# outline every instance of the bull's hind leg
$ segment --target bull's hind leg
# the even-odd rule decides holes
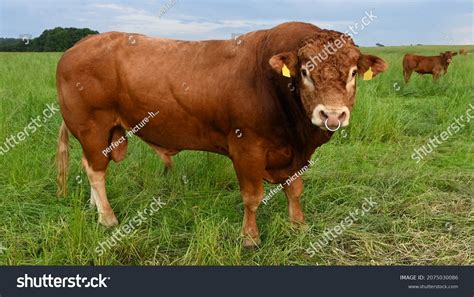
[[[118,221],[111,207],[107,198],[105,184],[106,170],[94,170],[89,164],[89,163],[85,157],[83,157],[82,161],[88,177],[91,188],[91,205],[95,205],[97,207],[99,218],[99,223],[105,226],[110,227],[117,225]]]
[[[105,185],[106,171],[108,164],[110,160],[109,155],[104,155],[103,152],[109,145],[109,139],[113,139],[113,135],[112,131],[104,128],[99,129],[89,129],[87,132],[81,133],[80,140],[83,149],[84,155],[82,159],[82,164],[87,174],[91,188],[91,205],[95,205],[97,207],[99,218],[99,223],[105,226],[109,227],[117,225],[118,221],[111,207],[107,198]]]
[[[404,77],[405,83],[409,83],[408,82],[410,79],[412,72],[411,70],[404,70]]]
[[[178,153],[178,151],[164,148],[158,146],[150,143],[148,143],[155,151],[156,153],[161,159],[164,163],[165,167],[164,173],[166,173],[170,171],[173,165],[172,156]]]
[[[165,173],[167,173],[173,166],[173,159],[171,159],[172,156],[177,153],[177,152],[169,150],[166,149],[150,143],[148,143],[155,151],[156,153],[161,159],[165,165]]]

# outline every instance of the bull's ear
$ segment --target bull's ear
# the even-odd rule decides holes
[[[292,52],[283,52],[285,53],[278,54],[270,58],[269,63],[272,68],[278,73],[283,74],[281,75],[286,75],[286,71],[284,65],[289,70],[289,74],[293,77],[295,77],[297,73],[297,68],[298,60],[296,54]]]
[[[380,73],[385,71],[388,67],[388,65],[385,61],[380,58],[376,56],[370,55],[366,55],[362,54],[359,59],[358,64],[358,70],[359,74],[363,75],[370,67],[373,73],[373,77]]]
[[[459,53],[455,52],[451,52],[452,54],[452,56],[455,56]]]

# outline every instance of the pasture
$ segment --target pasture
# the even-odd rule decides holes
[[[458,51],[461,46],[417,46],[404,47],[364,48],[363,52],[378,55],[389,63],[389,70],[370,81],[358,80],[356,104],[350,126],[345,131],[338,131],[330,142],[317,150],[313,158],[315,164],[304,174],[305,188],[302,201],[307,226],[298,228],[288,222],[286,199],[281,192],[259,208],[257,220],[260,228],[262,243],[259,248],[252,250],[242,249],[240,240],[243,206],[231,161],[225,157],[204,152],[183,152],[174,157],[175,166],[167,175],[163,174],[164,165],[151,149],[136,137],[131,138],[126,160],[109,166],[107,183],[108,197],[121,224],[125,224],[150,205],[154,196],[166,203],[132,232],[100,255],[96,250],[100,243],[109,239],[115,231],[97,225],[97,211],[89,208],[90,187],[80,165],[81,149],[76,139],[72,140],[68,185],[69,193],[66,199],[56,199],[56,168],[54,162],[58,131],[61,121],[60,113],[56,112],[32,133],[0,157],[0,265],[396,265],[452,265],[473,264],[474,128],[471,120],[418,163],[411,157],[414,151],[445,130],[474,103],[474,46],[464,46],[471,54],[454,58],[447,75],[434,84],[430,75],[422,76],[414,73],[409,84],[404,85],[401,61],[406,52],[429,55],[448,50]],[[5,139],[22,131],[52,103],[56,103],[55,66],[62,53],[0,53],[0,145],[4,145]],[[322,236],[325,230],[334,228],[370,196],[377,205],[311,257],[305,250]],[[274,186],[266,185],[266,194]]]

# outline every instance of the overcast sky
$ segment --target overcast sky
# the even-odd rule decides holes
[[[355,1],[263,0],[258,1],[240,0],[219,1],[215,0],[142,0],[128,1],[106,0],[98,1],[80,0],[0,0],[0,37],[18,37],[25,33],[36,37],[44,30],[59,26],[68,27],[89,28],[100,32],[113,31],[124,31],[171,38],[196,40],[203,39],[229,39],[232,33],[243,33],[271,27],[277,24],[288,21],[301,21],[310,22],[324,28],[337,30],[343,32],[361,20],[367,12],[375,16],[372,22],[355,36],[356,43],[366,46],[371,46],[378,42],[387,45],[426,44],[474,44],[473,20],[474,0],[462,1]]]

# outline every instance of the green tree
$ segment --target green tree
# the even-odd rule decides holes
[[[81,29],[75,28],[68,28],[56,27],[56,28],[43,31],[39,37],[27,42],[21,39],[7,38],[0,38],[0,51],[23,51],[46,52],[61,52],[66,50],[83,38],[89,35],[96,34],[100,32],[85,28]]]

